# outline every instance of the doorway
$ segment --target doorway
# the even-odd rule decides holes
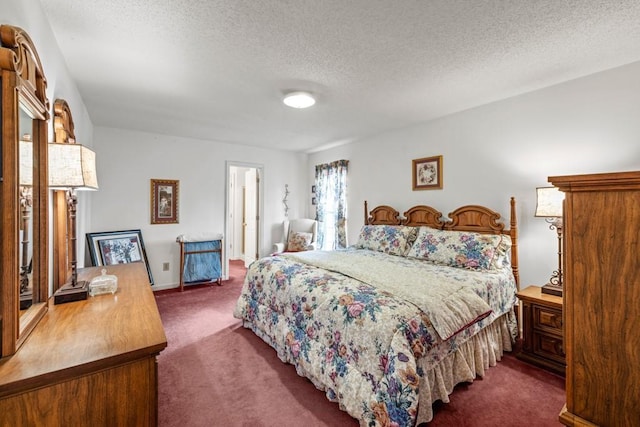
[[[246,267],[260,256],[261,237],[263,228],[262,221],[263,206],[262,187],[263,165],[227,161],[226,207],[225,226],[226,231],[225,262],[228,272],[228,260],[242,260]]]

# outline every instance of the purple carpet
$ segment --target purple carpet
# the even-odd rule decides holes
[[[230,279],[221,286],[188,286],[183,293],[174,290],[157,292],[156,297],[169,345],[159,356],[159,423],[160,427],[251,426],[358,426],[358,422],[331,402],[306,379],[297,375],[293,366],[281,362],[272,348],[240,324],[232,315],[244,279],[245,271],[242,262],[230,261]],[[436,403],[434,420],[428,426],[559,426],[558,415],[565,401],[563,378],[525,363],[508,354],[497,366],[488,370],[484,379],[457,386],[449,404]]]

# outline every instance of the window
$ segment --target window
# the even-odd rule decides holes
[[[347,209],[346,200],[347,178],[348,160],[339,160],[326,164],[317,165],[315,179],[317,204],[316,207],[316,218],[318,221],[318,245],[321,250],[329,250],[343,248],[347,247],[346,228],[346,213]]]

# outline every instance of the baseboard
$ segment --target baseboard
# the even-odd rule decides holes
[[[179,284],[167,283],[169,284],[159,285],[155,284],[157,285],[152,286],[152,290],[155,292],[156,291],[160,291],[178,288],[179,286]]]
[[[179,288],[179,284],[177,283],[167,283],[169,284],[164,284],[160,285],[156,284],[151,287],[154,292],[158,291],[162,291]],[[225,281],[229,279],[228,275],[223,275],[221,279],[223,283],[221,284],[224,284],[224,280]],[[186,284],[185,287],[187,287],[192,286]]]

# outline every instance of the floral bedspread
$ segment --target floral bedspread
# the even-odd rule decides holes
[[[408,258],[391,258],[392,262],[385,262],[390,258],[378,252],[350,250],[352,251],[311,251],[283,254],[286,256],[307,264],[337,272],[374,286],[381,291],[404,299],[412,303],[425,313],[442,340],[448,339],[468,326],[482,319],[491,313],[492,309],[469,285],[470,280],[478,279],[478,275],[465,278],[459,274],[439,274],[435,278],[434,271],[429,263]],[[438,286],[428,286],[437,279]],[[421,292],[415,291],[418,286]]]
[[[495,272],[482,272],[438,265],[422,261],[371,251],[346,249],[344,253],[357,252],[359,257],[375,259],[376,271],[397,270],[398,266],[409,266],[420,269],[424,279],[411,284],[417,294],[438,285],[439,281],[463,283],[492,309],[487,316],[446,340],[441,339],[425,311],[409,300],[393,293],[389,288],[376,286],[331,270],[314,266],[288,256],[267,257],[256,261],[249,267],[241,295],[233,314],[276,350],[280,359],[295,366],[299,374],[308,378],[333,401],[337,401],[341,408],[360,421],[361,426],[414,426],[418,407],[418,389],[424,369],[436,364],[484,327],[511,309],[515,301],[515,283],[509,267]],[[415,363],[420,358],[425,358],[429,363]]]

